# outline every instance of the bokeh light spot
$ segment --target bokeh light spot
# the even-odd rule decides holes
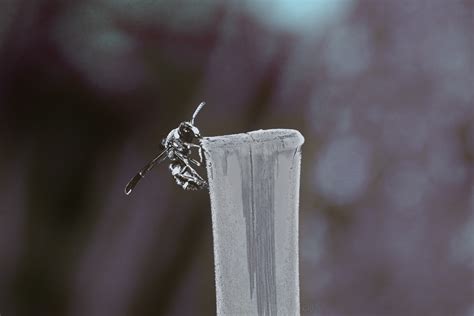
[[[323,152],[315,170],[315,176],[316,186],[319,192],[329,200],[337,204],[344,204],[353,202],[362,196],[366,190],[370,178],[371,148],[369,144],[360,138],[353,136],[348,136],[336,140],[329,144]]]
[[[249,1],[248,4],[249,9],[260,16],[266,23],[273,27],[287,31],[293,32],[299,34],[304,33],[316,33],[332,22],[341,18],[347,13],[352,6],[354,0],[274,0],[270,1]]]

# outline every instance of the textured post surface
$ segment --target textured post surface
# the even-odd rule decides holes
[[[304,140],[301,134],[294,130],[276,129],[256,131],[242,134],[203,138],[202,143],[206,158],[210,189],[214,244],[217,308],[217,315],[299,315],[298,229],[299,184],[301,153],[300,148]]]

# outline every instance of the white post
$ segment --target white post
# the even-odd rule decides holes
[[[274,130],[261,130],[242,134],[203,138],[202,144],[206,158],[210,190],[214,245],[217,309],[217,315],[300,315],[299,295],[298,242],[298,218],[300,169],[301,153],[300,148],[304,141],[303,136],[296,130],[276,129]]]

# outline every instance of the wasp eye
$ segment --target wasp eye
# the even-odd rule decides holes
[[[192,142],[195,137],[195,136],[192,130],[187,126],[183,124],[179,126],[179,133],[183,140],[187,142]]]

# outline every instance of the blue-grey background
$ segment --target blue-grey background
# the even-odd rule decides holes
[[[474,308],[474,0],[243,0],[239,1],[129,0],[7,0],[0,3],[0,315],[213,315],[215,311],[211,224],[209,198],[205,191],[185,193],[175,185],[164,164],[143,181],[131,197],[123,195],[123,187],[132,175],[157,152],[161,138],[190,114],[201,100],[209,102],[196,121],[205,136],[276,127],[300,129],[306,139],[303,153],[300,219],[301,312],[309,315],[332,316],[473,316]]]

